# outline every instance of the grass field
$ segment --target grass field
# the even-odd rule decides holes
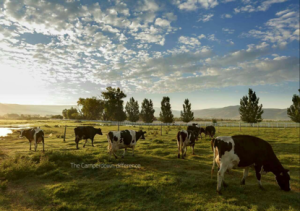
[[[292,192],[284,192],[278,186],[272,173],[262,176],[262,184],[266,190],[259,190],[253,169],[250,170],[245,186],[241,186],[242,170],[236,169],[225,174],[225,178],[229,186],[223,189],[223,195],[219,196],[216,192],[216,170],[212,180],[210,174],[212,163],[212,152],[210,146],[210,139],[202,139],[197,142],[195,148],[195,155],[191,155],[191,149],[188,148],[186,160],[178,159],[177,154],[176,134],[179,128],[175,127],[164,128],[162,137],[160,134],[160,128],[143,127],[147,131],[146,140],[139,140],[133,157],[129,149],[124,159],[108,159],[106,134],[111,130],[117,130],[116,126],[101,126],[104,135],[95,137],[95,148],[88,141],[86,148],[82,148],[83,140],[79,144],[80,150],[75,150],[73,127],[67,128],[66,143],[62,137],[65,128],[58,126],[67,124],[71,127],[82,123],[51,121],[0,121],[0,125],[19,124],[33,124],[30,126],[40,126],[46,134],[45,145],[45,153],[41,152],[43,146],[39,144],[37,152],[29,151],[29,144],[27,139],[18,139],[19,133],[14,133],[0,140],[0,210],[126,210],[283,210],[300,210],[300,170],[299,157],[300,153],[299,132],[297,128],[281,129],[271,129],[242,128],[241,133],[238,128],[220,128],[216,136],[226,136],[244,134],[257,136],[269,142],[284,167],[290,170]],[[83,164],[107,164],[106,167],[111,164],[140,164],[141,168],[73,168],[70,163]],[[139,130],[139,127],[123,126],[119,129],[130,129]],[[124,152],[120,150],[119,155]]]

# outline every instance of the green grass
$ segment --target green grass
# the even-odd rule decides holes
[[[41,152],[42,147],[40,143],[37,152],[29,151],[29,142],[25,139],[19,139],[16,132],[0,141],[0,210],[126,210],[283,210],[299,210],[300,198],[299,132],[296,128],[284,129],[269,129],[243,128],[241,132],[236,128],[220,128],[216,136],[243,134],[254,135],[268,141],[285,168],[289,169],[291,174],[291,192],[281,191],[274,178],[272,172],[262,176],[262,184],[266,190],[263,191],[259,189],[253,170],[250,170],[245,187],[239,184],[243,171],[237,168],[224,175],[229,186],[223,189],[223,196],[218,196],[216,192],[216,173],[211,180],[210,173],[212,162],[212,153],[209,139],[202,139],[197,142],[195,148],[195,156],[191,155],[192,150],[188,148],[186,160],[177,159],[177,150],[176,135],[178,127],[165,128],[160,137],[160,127],[143,127],[147,131],[146,140],[139,140],[133,157],[130,148],[124,158],[108,160],[106,134],[111,130],[117,130],[115,126],[102,126],[103,136],[96,135],[94,148],[89,140],[85,148],[82,148],[84,140],[79,143],[80,150],[75,150],[73,127],[67,128],[66,141],[63,143],[64,127],[57,127],[64,124],[71,126],[96,123],[86,123],[47,121],[26,121],[42,128],[46,134],[45,147],[45,153]],[[72,168],[70,163],[83,164],[140,164],[141,168],[137,169],[117,168]],[[127,127],[123,126],[119,129],[132,129],[137,130],[141,127]],[[24,124],[25,121],[12,121],[16,124]],[[121,155],[124,152],[120,150],[117,154]],[[12,122],[0,122],[7,125]]]

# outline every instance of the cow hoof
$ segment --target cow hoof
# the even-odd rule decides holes
[[[94,145],[91,146],[94,147]]]
[[[242,180],[240,183],[240,185],[245,185],[245,180]]]
[[[82,147],[85,148],[85,146]]]
[[[120,157],[123,159],[124,157],[125,156]]]
[[[219,191],[217,190],[218,195],[222,195],[221,191]]]

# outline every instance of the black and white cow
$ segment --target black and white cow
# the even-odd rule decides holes
[[[204,133],[205,133],[205,138],[207,134],[208,135],[212,138],[214,137],[216,130],[214,126],[206,126]]]
[[[227,185],[224,181],[224,174],[226,171],[236,167],[244,168],[243,178],[240,184],[244,185],[248,172],[250,166],[254,167],[256,173],[256,177],[258,181],[259,187],[262,188],[261,179],[261,174],[263,173],[272,172],[276,177],[277,182],[281,189],[286,191],[290,191],[290,186],[289,182],[290,178],[288,170],[284,169],[280,162],[276,156],[270,144],[262,139],[256,137],[244,135],[239,135],[235,136],[226,136],[214,138],[211,142],[212,148],[214,155],[213,159],[212,174],[216,163],[219,167],[217,185],[217,191],[220,195],[222,182],[225,187]]]
[[[97,129],[91,126],[79,126],[81,127],[77,127],[74,129],[75,135],[76,150],[77,149],[79,149],[78,144],[81,139],[85,139],[85,142],[83,146],[84,148],[86,144],[88,139],[91,139],[93,148],[94,146],[93,144],[94,138],[96,134],[103,135],[101,129]]]
[[[194,124],[188,126],[187,129],[187,131],[191,130],[197,132],[200,136],[201,140],[202,138],[201,133],[205,133],[205,129],[200,127],[201,126],[196,123],[192,123]]]
[[[29,150],[31,150],[31,142],[34,141],[35,147],[35,152],[37,149],[37,144],[41,142],[42,142],[43,146],[43,152],[44,150],[44,131],[39,128],[29,128],[31,129],[26,129],[20,130],[20,138],[25,137],[29,140],[30,148]]]
[[[141,130],[137,131],[131,130],[124,130],[122,131],[110,131],[107,136],[108,142],[108,149],[111,159],[111,154],[115,154],[114,155],[116,159],[118,158],[115,153],[117,150],[122,149],[124,148],[124,152],[122,156],[122,158],[124,158],[127,148],[132,148],[133,154],[134,157],[134,152],[135,144],[136,146],[138,140],[140,139],[144,140],[145,138],[144,134],[147,133]]]
[[[195,141],[199,139],[198,138],[199,132],[194,130],[182,130],[177,133],[177,138],[178,154],[178,158],[180,158],[180,151],[182,155],[182,160],[186,156],[187,146],[191,146],[192,148],[193,154],[194,156],[194,151]]]

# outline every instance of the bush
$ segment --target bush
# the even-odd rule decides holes
[[[216,124],[217,123],[217,119],[212,119],[212,123]]]

